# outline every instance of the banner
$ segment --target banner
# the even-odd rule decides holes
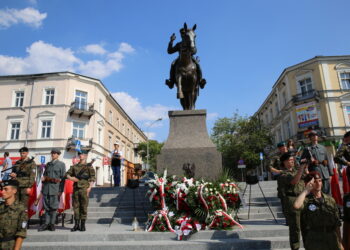
[[[308,103],[296,106],[296,112],[298,127],[300,128],[304,128],[312,126],[318,125],[318,119],[317,110],[315,102],[310,102]]]

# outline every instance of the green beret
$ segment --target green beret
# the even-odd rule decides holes
[[[285,142],[279,142],[277,145],[278,149],[279,147],[283,147],[287,145],[286,144]]]
[[[82,151],[78,152],[78,155],[82,154],[86,154],[86,155],[90,152],[87,150],[80,150]]]
[[[16,180],[9,179],[11,180],[6,180],[1,183],[1,187],[10,186],[16,187],[16,189],[19,185],[18,181]]]

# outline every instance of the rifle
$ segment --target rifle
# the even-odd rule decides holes
[[[26,163],[30,163],[34,161],[34,157],[32,157],[32,158],[28,160],[23,162],[20,164],[16,164],[11,167],[12,168],[8,168],[6,169],[1,171],[2,174],[4,172],[11,169],[15,169],[16,167],[21,165],[22,164]],[[18,176],[17,172],[13,172],[17,174],[17,177],[21,177],[22,176]],[[21,173],[20,171],[19,173]]]

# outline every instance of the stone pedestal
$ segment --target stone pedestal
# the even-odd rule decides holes
[[[222,168],[222,157],[209,137],[206,124],[206,110],[186,110],[184,111],[169,111],[170,125],[170,130],[168,138],[163,147],[160,154],[157,158],[157,172],[162,173],[166,167],[168,171],[168,175],[174,174],[182,177],[185,173],[183,169],[184,164],[195,165],[194,177],[198,179],[202,177],[208,179],[216,179],[221,174]]]

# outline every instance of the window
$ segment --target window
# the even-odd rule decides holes
[[[74,122],[73,123],[73,136],[77,138],[84,138],[85,124],[86,123]]]
[[[125,126],[123,122],[122,124],[122,132],[121,130],[122,134],[125,134]]]
[[[75,108],[82,110],[87,110],[87,92],[79,91],[77,89],[75,97]]]
[[[113,112],[111,111],[109,111],[109,121],[112,125],[113,121]]]
[[[343,89],[350,89],[350,73],[340,73],[341,85]]]
[[[266,112],[265,119],[267,125],[269,123],[268,114]]]
[[[309,77],[310,78],[306,78],[302,80],[298,81],[300,86],[300,90],[303,97],[304,96],[309,95],[313,89],[311,78]]]
[[[277,116],[279,112],[279,108],[278,103],[276,100],[275,107],[275,113]]]
[[[41,138],[50,138],[51,136],[52,125],[52,121],[50,120],[43,120],[41,124],[42,128],[41,126]]]
[[[350,106],[346,106],[346,115],[348,116],[348,120],[350,124]]]
[[[282,96],[284,105],[288,104],[287,103],[286,93],[284,92],[283,91]]]
[[[15,94],[15,107],[23,107],[24,97],[24,91],[16,91]]]
[[[98,128],[98,144],[100,144],[101,146],[102,142],[102,128]]]
[[[45,105],[53,105],[54,103],[54,101],[55,89],[46,89],[45,92]]]
[[[273,120],[274,116],[273,115],[273,111],[271,107],[270,112],[270,121]]]
[[[112,149],[112,135],[109,135],[108,140],[108,146],[109,144],[108,148],[111,149]]]
[[[17,140],[19,139],[20,129],[20,122],[12,122],[11,125],[11,132],[10,139],[13,140]]]
[[[289,120],[285,122],[285,131],[287,138],[290,138],[292,135],[291,127],[290,120]]]
[[[99,99],[99,103],[98,110],[101,114],[102,112],[102,103],[103,105],[102,101],[103,103],[102,99]]]
[[[120,129],[120,125],[119,118],[117,118],[117,122],[116,125],[117,129]]]

